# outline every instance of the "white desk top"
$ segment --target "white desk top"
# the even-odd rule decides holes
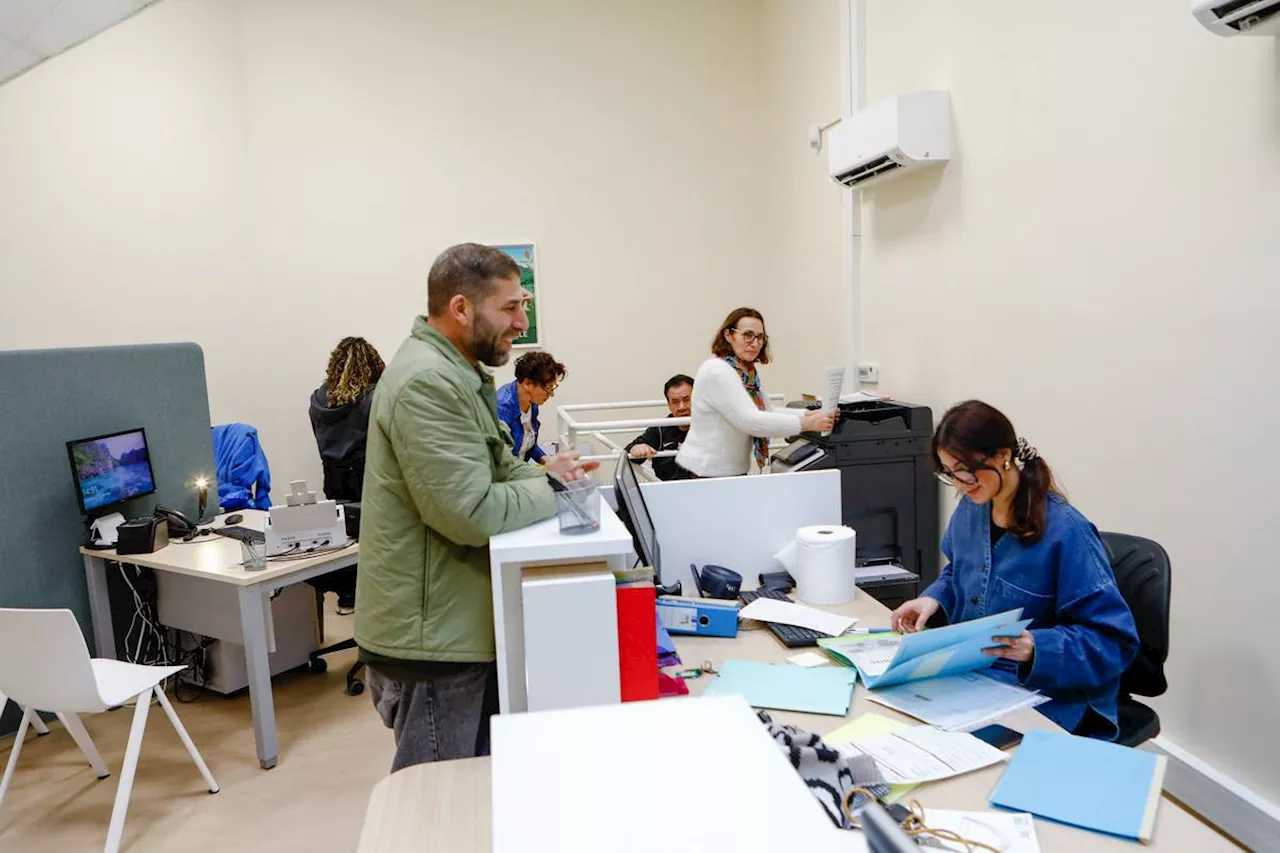
[[[632,549],[632,537],[615,512],[602,500],[600,526],[598,531],[585,534],[560,534],[558,517],[553,517],[521,529],[493,536],[490,540],[490,560],[493,565],[517,563],[528,564],[578,560],[630,553]]]
[[[353,542],[344,548],[305,558],[268,560],[266,569],[249,572],[242,567],[241,543],[237,540],[210,534],[186,543],[172,538],[168,546],[150,554],[119,555],[113,550],[79,549],[86,556],[120,561],[157,570],[214,580],[241,586],[248,586],[281,579],[301,571],[336,562],[354,564],[359,545]],[[239,510],[244,519],[235,526],[263,530],[266,512],[261,510]],[[209,526],[225,526],[225,513]]]

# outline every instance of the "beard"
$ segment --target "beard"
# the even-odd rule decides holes
[[[477,312],[468,343],[472,356],[479,362],[491,367],[500,367],[509,360],[511,345],[503,332],[499,332],[496,326],[489,322]]]

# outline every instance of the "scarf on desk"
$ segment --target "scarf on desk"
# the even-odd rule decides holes
[[[891,791],[874,759],[866,755],[851,756],[841,753],[824,743],[821,737],[793,726],[776,724],[766,711],[757,711],[758,718],[778,745],[837,827],[844,829],[851,829],[841,806],[845,794],[853,788],[866,788],[880,800]],[[850,810],[856,814],[868,803],[867,798],[859,793],[853,798]]]
[[[763,411],[767,409],[767,401],[762,392],[758,372],[754,366],[748,371],[735,356],[730,355],[723,358],[738,374],[746,390],[759,410]],[[769,439],[760,437],[753,437],[753,455],[758,467],[762,468],[768,465],[769,451]]]

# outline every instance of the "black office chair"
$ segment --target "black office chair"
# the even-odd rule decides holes
[[[1107,550],[1120,593],[1131,608],[1140,642],[1139,654],[1122,676],[1119,700],[1119,735],[1115,742],[1134,747],[1158,735],[1161,729],[1157,712],[1133,698],[1133,694],[1154,698],[1166,692],[1167,684],[1163,668],[1168,655],[1171,593],[1171,565],[1167,552],[1155,541],[1127,534],[1104,532],[1101,537]]]

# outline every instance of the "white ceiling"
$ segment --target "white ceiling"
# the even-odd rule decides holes
[[[37,64],[89,39],[125,19],[157,0],[0,0],[0,85]]]

